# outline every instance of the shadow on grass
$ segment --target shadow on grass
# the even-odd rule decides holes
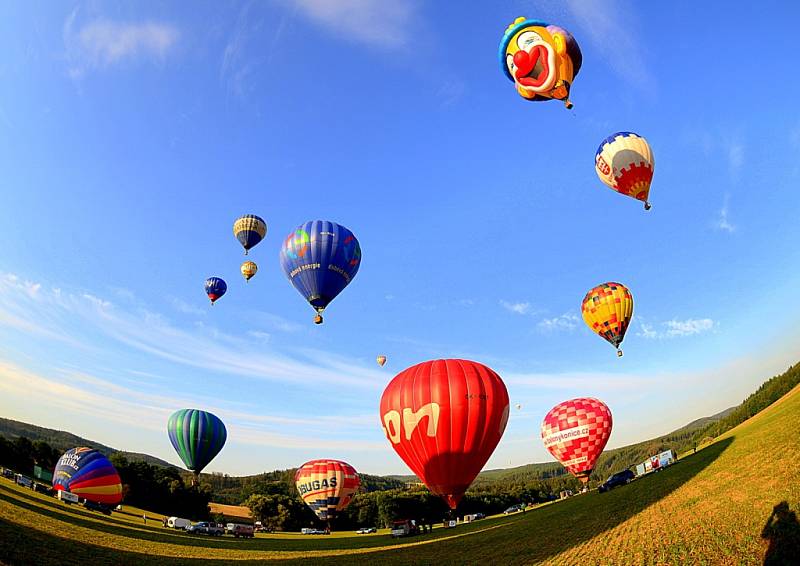
[[[472,564],[485,561],[504,564],[525,564],[542,561],[589,540],[617,526],[668,495],[713,463],[734,439],[727,438],[683,459],[666,469],[604,494],[591,493],[574,497],[510,519],[484,522],[500,527],[473,535],[468,531],[481,529],[481,522],[436,534],[400,540],[394,543],[433,541],[409,548],[388,549],[393,543],[389,538],[312,540],[258,539],[241,544],[224,541],[148,531],[137,531],[130,528],[91,521],[56,510],[44,509],[0,491],[0,501],[91,529],[152,542],[228,549],[238,553],[236,562],[265,562],[261,559],[247,560],[247,550],[276,551],[342,551],[338,556],[307,558],[316,564],[339,563],[343,561],[361,560],[370,563],[427,563]],[[12,524],[0,522],[0,559],[13,564],[33,563],[50,564],[78,563],[88,559],[117,564],[179,564],[197,560],[140,554],[72,541]],[[347,555],[347,549],[384,547],[360,556]],[[222,564],[231,562],[222,560],[202,560],[202,564]],[[466,535],[436,542],[440,536]]]
[[[788,502],[783,501],[775,506],[763,529],[761,537],[769,541],[769,546],[764,559],[764,566],[779,566],[797,563],[800,558],[800,525],[795,512],[790,510]]]

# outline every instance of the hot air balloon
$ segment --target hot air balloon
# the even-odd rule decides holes
[[[258,268],[256,263],[252,261],[246,261],[241,264],[240,270],[243,276],[248,282],[257,272]]]
[[[295,475],[295,482],[298,492],[303,500],[314,512],[320,520],[329,522],[336,518],[337,514],[347,507],[360,486],[360,479],[355,469],[343,461],[324,459],[308,461],[298,469]]]
[[[234,234],[244,248],[246,256],[250,249],[262,241],[267,232],[267,227],[265,221],[258,216],[249,214],[239,217],[234,223],[233,230]]]
[[[213,305],[215,301],[222,297],[227,292],[227,285],[225,281],[218,277],[210,277],[205,282],[204,289],[210,300],[212,305]]]
[[[220,451],[224,446],[227,436],[225,425],[220,419],[211,413],[195,409],[181,409],[172,414],[169,418],[167,425],[167,430],[170,441],[186,467],[194,473],[196,477]]]
[[[280,261],[285,274],[293,285],[317,312],[314,323],[322,324],[322,313],[327,306],[352,280],[358,272],[361,261],[361,249],[358,241],[350,230],[336,223],[327,221],[309,221],[295,229],[285,240],[280,253]]]
[[[442,497],[452,509],[456,508],[464,493],[490,457],[503,434],[509,417],[509,397],[504,383],[496,373],[485,365],[472,361],[456,359],[426,361],[402,371],[387,385],[380,402],[380,417],[384,432],[394,449],[407,465],[425,484],[431,492]]]
[[[520,403],[516,404],[516,408],[517,410],[521,410],[522,408],[522,404],[518,404]]]
[[[633,298],[629,289],[620,283],[608,282],[599,285],[590,290],[584,298],[581,307],[583,319],[589,328],[609,342],[616,348],[618,357],[623,355],[620,345],[623,340],[633,314]]]
[[[605,403],[593,398],[577,398],[559,404],[549,411],[542,422],[541,435],[545,447],[565,468],[582,482],[586,484],[598,458],[602,452],[610,436],[612,428],[612,415]]]
[[[384,355],[378,355],[376,359],[377,362],[380,367],[383,367],[386,363],[388,358]]]
[[[644,202],[645,211],[652,207],[648,200],[649,193],[654,170],[654,157],[651,149],[644,137],[632,132],[618,132],[606,138],[600,145],[596,153],[595,162],[595,169],[601,181],[617,192]]]
[[[122,499],[122,487],[121,480],[116,469],[106,457],[96,450],[86,447],[77,447],[65,452],[57,462],[53,475],[53,488],[70,492],[80,497],[93,502],[112,506],[118,504]]]
[[[528,100],[535,101],[544,101],[553,99],[564,100],[566,108],[573,108],[569,96],[573,80],[577,75],[582,65],[582,55],[579,47],[573,36],[563,28],[537,20],[520,17],[507,27],[499,46],[498,57],[501,68],[509,80],[513,81],[519,95]]]

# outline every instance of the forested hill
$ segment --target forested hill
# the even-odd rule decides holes
[[[143,461],[149,464],[167,467],[175,467],[165,461],[147,454],[120,451],[97,442],[83,438],[68,432],[45,428],[30,424],[3,418],[0,418],[0,436],[13,440],[20,437],[24,437],[33,442],[38,441],[46,442],[50,447],[62,453],[72,448],[86,446],[97,450],[107,456],[118,452],[122,454],[131,462]]]

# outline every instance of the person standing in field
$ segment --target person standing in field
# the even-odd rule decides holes
[[[143,514],[143,521],[145,525],[147,520],[146,514]]]

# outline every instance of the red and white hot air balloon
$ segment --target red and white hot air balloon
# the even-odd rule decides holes
[[[308,461],[298,469],[295,475],[295,482],[298,492],[303,500],[315,513],[321,520],[329,522],[336,518],[337,514],[347,507],[360,486],[360,479],[355,469],[350,465],[342,461],[326,459]]]
[[[549,411],[542,422],[541,435],[544,445],[557,460],[570,472],[584,483],[588,482],[591,473],[610,436],[612,428],[612,416],[610,410],[602,401],[592,398],[577,398],[560,403]]]
[[[484,364],[457,358],[424,362],[411,367],[396,375],[385,389],[380,402],[380,416],[383,429],[393,448],[408,466],[434,494],[441,496],[451,508],[455,509],[464,493],[492,454],[504,432],[509,416],[509,399],[506,387],[500,377]]]

